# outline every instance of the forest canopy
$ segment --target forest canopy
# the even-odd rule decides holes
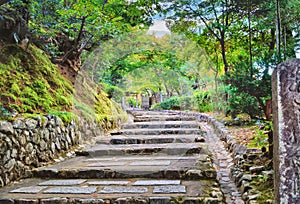
[[[78,72],[89,55],[100,49],[103,44],[133,32],[148,29],[155,19],[164,19],[172,33],[177,33],[189,39],[207,53],[210,63],[202,72],[213,73],[214,86],[210,91],[215,92],[210,98],[213,102],[215,98],[222,98],[227,105],[225,109],[234,117],[239,113],[247,113],[252,117],[266,117],[266,103],[271,97],[270,74],[273,68],[286,59],[294,58],[299,45],[300,2],[296,0],[259,1],[255,0],[177,0],[173,1],[141,0],[134,1],[114,0],[44,0],[0,0],[0,37],[2,42],[19,44],[21,43],[34,44],[45,51],[50,57],[52,62]],[[185,73],[187,65],[167,51],[160,52],[149,50],[142,53],[129,53],[127,58],[117,60],[107,66],[113,74],[105,76],[110,79],[95,79],[96,83],[105,82],[101,86],[105,87],[117,85],[108,83],[120,79],[121,75],[132,72],[134,68],[138,68],[150,66],[155,62],[157,68],[157,59],[162,61],[159,68],[166,69],[171,66],[175,68],[176,73],[189,79],[195,91],[207,91],[207,87],[194,85],[204,80],[206,74],[201,74],[201,78],[194,73]],[[160,89],[168,97],[185,94],[180,92],[168,93],[168,89]],[[137,57],[144,60],[136,61]]]

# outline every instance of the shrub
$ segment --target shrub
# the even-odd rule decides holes
[[[192,108],[191,97],[189,96],[179,96],[181,97],[175,96],[177,97],[172,97],[160,103],[159,103],[152,105],[151,109],[154,110],[191,110]]]
[[[238,90],[233,89],[228,100],[229,106],[229,112],[232,118],[236,118],[237,114],[245,113],[249,114],[251,118],[261,117],[262,115],[262,113],[258,102],[256,98],[247,93],[241,92],[236,91]]]
[[[121,102],[123,96],[125,96],[125,95],[124,91],[120,88],[116,86],[104,84],[102,84],[102,87],[104,91],[108,94],[108,98],[111,98],[117,102]]]
[[[196,91],[193,95],[192,100],[195,107],[197,111],[202,112],[208,112],[212,111],[211,94],[209,91]]]

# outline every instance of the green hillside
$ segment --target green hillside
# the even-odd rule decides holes
[[[99,122],[104,119],[109,119],[114,115],[122,114],[122,111],[118,105],[107,98],[104,92],[95,91],[99,88],[95,84],[91,85],[86,85],[87,92],[92,93],[94,99],[94,103],[86,104],[79,100],[74,100],[75,92],[73,83],[62,75],[57,66],[51,62],[49,58],[44,52],[33,45],[31,45],[26,49],[20,45],[12,44],[0,44],[0,97],[1,119],[10,119],[15,115],[19,116],[31,114],[42,114],[49,113],[58,115],[66,122],[70,121],[74,115],[74,112],[86,117],[95,117],[91,115],[93,113]],[[75,101],[76,106],[72,102]],[[76,107],[78,110],[74,111]]]

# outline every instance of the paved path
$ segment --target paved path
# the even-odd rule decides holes
[[[207,143],[203,137],[204,133],[193,117],[182,116],[178,113],[156,112],[148,112],[138,111],[133,113],[135,116],[132,122],[123,125],[120,131],[112,132],[110,137],[99,137],[96,144],[79,152],[77,157],[68,160],[48,167],[38,168],[32,172],[34,178],[24,180],[1,189],[0,196],[0,203],[24,203],[28,204],[77,203],[151,203],[155,204],[166,203],[226,203],[242,203],[236,190],[229,178],[229,167],[231,161],[223,146],[213,134],[209,126],[201,124],[202,128],[209,134],[205,136]]]
[[[234,164],[233,165],[233,160],[231,156],[226,150],[223,143],[213,131],[211,127],[205,123],[201,123],[200,126],[202,130],[206,132],[205,136],[206,140],[206,144],[210,147],[209,148],[213,155],[214,166],[217,172],[217,178],[219,182],[221,189],[225,196],[226,203],[242,204],[245,202],[241,199],[241,195],[235,185],[234,181],[231,180],[230,175],[230,169]]]

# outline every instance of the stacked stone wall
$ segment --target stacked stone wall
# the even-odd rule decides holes
[[[77,122],[73,122],[65,125],[56,115],[47,115],[43,117],[37,117],[33,119],[29,118],[19,118],[12,122],[6,121],[0,121],[0,188],[18,179],[30,176],[30,170],[37,167],[44,166],[54,161],[58,161],[66,157],[71,157],[74,153],[75,148],[78,148],[87,141],[90,141],[97,136],[103,135],[105,129],[114,127],[117,125],[109,121],[99,126],[96,122],[89,122],[82,119]]]
[[[259,175],[264,177],[269,180],[272,180],[274,175],[274,171],[265,169],[265,166],[258,166],[254,165],[254,161],[259,160],[264,156],[263,152],[259,149],[252,148],[248,148],[244,145],[239,144],[235,137],[229,133],[228,129],[223,123],[216,119],[208,115],[202,113],[184,112],[179,112],[184,116],[193,116],[200,122],[206,122],[211,125],[215,133],[220,140],[224,142],[224,146],[228,152],[232,157],[234,166],[230,168],[231,173],[230,174],[231,179],[235,182],[235,184],[239,191],[243,200],[247,203],[256,203],[256,200],[260,193],[256,189],[252,188],[250,184],[253,179]],[[273,203],[269,199],[266,203]]]

